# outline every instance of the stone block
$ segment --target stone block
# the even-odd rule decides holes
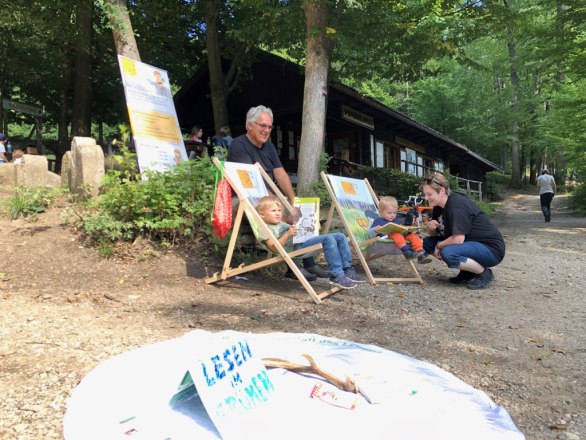
[[[46,157],[42,156],[25,154],[22,159],[21,167],[17,167],[18,183],[28,188],[36,188],[45,186],[47,182],[48,166],[48,161]]]
[[[73,187],[72,172],[72,155],[71,151],[66,151],[62,158],[61,169],[61,184],[66,187],[71,191]]]
[[[15,169],[16,165],[12,163],[2,163],[0,166],[0,184],[14,186],[16,181],[15,180]]]
[[[104,154],[102,148],[96,144],[95,140],[91,138],[79,137],[74,137],[72,141],[71,148],[72,157],[71,166],[72,185],[71,191],[78,194],[82,194],[88,191],[91,196],[98,196],[100,186],[105,175],[104,160]]]
[[[46,185],[50,187],[57,188],[61,186],[61,176],[53,172],[49,171],[47,173],[47,180]]]

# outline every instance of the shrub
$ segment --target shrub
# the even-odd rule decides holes
[[[39,187],[37,188],[26,188],[22,186],[16,186],[13,194],[10,198],[8,204],[8,215],[11,220],[21,217],[31,217],[35,218],[39,213],[44,212],[47,207],[52,203],[55,198],[67,192],[67,190],[60,188]]]
[[[147,172],[142,179],[136,168],[136,162],[132,158],[133,154],[126,149],[122,149],[122,154],[118,159],[119,169],[109,170],[103,184],[101,196],[93,208],[78,216],[77,226],[90,240],[99,244],[121,240],[131,240],[141,235],[154,239],[173,243],[199,235],[211,235],[210,216],[213,205],[215,178],[215,168],[208,158],[184,161],[175,166],[171,171],[165,173]]]

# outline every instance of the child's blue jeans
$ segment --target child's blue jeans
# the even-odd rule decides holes
[[[325,258],[328,264],[328,269],[332,277],[337,277],[345,274],[343,270],[352,266],[352,261],[351,252],[345,235],[341,233],[328,233],[330,234],[320,235],[307,239],[304,243],[296,244],[294,249],[299,249],[311,246],[317,244],[322,244]]]

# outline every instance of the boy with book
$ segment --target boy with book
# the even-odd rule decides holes
[[[419,236],[412,232],[403,233],[399,232],[392,232],[387,235],[402,252],[404,256],[407,260],[417,259],[419,264],[426,264],[432,261],[431,257],[423,250],[423,241]],[[397,198],[390,196],[380,198],[378,210],[380,217],[374,220],[368,231],[370,236],[382,234],[381,230],[383,226],[389,223],[402,224],[402,219],[397,217],[397,213],[399,209]]]
[[[304,243],[293,244],[293,238],[297,233],[297,226],[282,222],[283,212],[283,207],[279,199],[275,195],[262,197],[256,205],[256,210],[274,235],[270,237],[261,229],[258,236],[259,241],[273,252],[278,253],[274,241],[274,236],[288,253],[293,250],[304,248],[321,242],[328,266],[329,274],[329,283],[343,289],[351,289],[357,287],[357,283],[365,283],[365,278],[357,274],[352,264],[351,252],[346,237],[340,233],[332,233],[310,237]]]

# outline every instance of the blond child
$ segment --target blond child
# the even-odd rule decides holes
[[[408,233],[404,235],[397,232],[389,234],[389,237],[402,252],[404,256],[407,260],[417,259],[419,264],[426,264],[432,261],[431,257],[423,250],[423,241],[419,236],[413,233]],[[378,209],[380,217],[374,220],[369,229],[369,235],[374,236],[378,234],[382,226],[390,222],[398,224],[402,224],[403,218],[397,218],[397,213],[399,208],[398,203],[396,198],[391,196],[387,196],[380,199]]]
[[[311,237],[302,243],[293,244],[293,238],[297,233],[297,227],[282,221],[283,215],[283,205],[276,196],[267,196],[260,199],[256,206],[256,210],[272,232],[274,236],[267,236],[265,232],[261,230],[258,238],[267,248],[274,252],[278,252],[274,242],[275,237],[288,252],[293,250],[300,249],[317,244],[322,244],[324,255],[328,265],[329,275],[329,283],[343,289],[351,289],[357,287],[357,283],[366,282],[365,278],[357,274],[352,264],[351,252],[346,237],[340,233],[332,233]]]

